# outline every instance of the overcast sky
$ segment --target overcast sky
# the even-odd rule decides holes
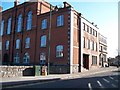
[[[76,10],[81,13],[82,13],[83,16],[91,22],[94,22],[99,28],[99,32],[105,36],[106,38],[107,36],[108,50],[108,57],[113,57],[117,55],[118,43],[118,0],[91,0],[91,2],[88,0],[74,0],[74,3],[73,0],[64,0],[71,4],[74,8]],[[3,10],[6,10],[8,8],[13,7],[14,3],[13,2],[14,0],[11,0],[12,1],[11,3],[10,0],[8,0],[5,1],[7,2],[3,2],[6,0],[3,0],[2,0],[2,4],[1,4],[3,8]],[[47,1],[54,5],[62,6],[62,2],[65,2],[62,0],[45,0]],[[20,0],[20,2],[22,2],[25,0]]]

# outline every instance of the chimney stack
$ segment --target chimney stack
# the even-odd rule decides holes
[[[14,2],[14,6],[17,6],[19,4],[19,0],[15,0]]]
[[[72,6],[69,4],[70,3],[65,2],[62,3],[64,3],[64,7]]]
[[[92,22],[92,25],[94,25],[94,22]]]

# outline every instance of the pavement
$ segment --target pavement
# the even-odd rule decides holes
[[[16,77],[12,77],[0,78],[0,85],[1,83],[3,88],[7,86],[8,87],[9,86],[16,85],[27,84],[41,82],[46,82],[50,81],[59,80],[71,79],[85,77],[89,75],[94,75],[95,74],[107,72],[111,71],[115,71],[119,69],[118,68],[113,66],[109,66],[111,67],[101,67],[97,68],[82,72],[78,73],[70,74],[52,74],[45,76],[30,76]]]

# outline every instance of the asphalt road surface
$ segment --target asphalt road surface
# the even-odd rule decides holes
[[[86,76],[79,78],[65,80],[53,81],[45,82],[37,83],[27,84],[15,86],[8,87],[11,88],[89,88],[87,89],[91,90],[95,88],[114,88],[112,89],[117,88],[119,88],[119,90],[120,90],[120,82],[119,83],[120,79],[120,72],[116,71],[111,71],[109,72],[101,73],[93,75],[87,76]]]

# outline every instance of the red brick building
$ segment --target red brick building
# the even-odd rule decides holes
[[[64,2],[64,7],[58,8],[57,6],[53,6],[49,4],[50,3],[44,1],[30,2],[25,2],[19,5],[17,0],[16,1],[13,7],[9,9],[2,12],[1,28],[2,44],[2,63],[4,64],[21,65],[48,65],[49,62],[50,64],[50,73],[70,73],[81,72],[84,68],[89,69],[95,66],[99,66],[99,52],[98,47],[99,47],[97,27],[84,18],[81,14],[74,10],[74,9],[71,5],[66,2]],[[85,44],[83,44],[83,37],[85,40]],[[87,29],[84,29],[86,26],[87,24]],[[88,41],[90,45],[87,44]],[[85,47],[82,46],[85,45]],[[83,27],[84,24],[84,28]]]

